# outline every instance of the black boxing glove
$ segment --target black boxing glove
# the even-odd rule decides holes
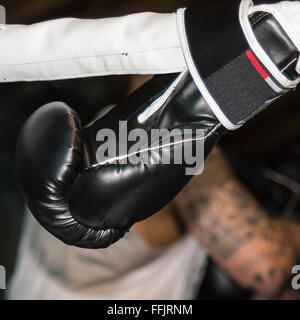
[[[254,34],[267,52],[273,66],[284,69],[276,79],[270,74],[271,81],[265,79],[268,69],[264,69],[257,56],[250,50],[238,19],[239,7],[234,3],[205,6],[199,11],[188,11],[179,13],[179,26],[185,14],[186,21],[182,41],[189,39],[190,45],[182,47],[186,52],[189,69],[180,74],[157,76],[141,87],[126,100],[82,129],[78,115],[63,103],[51,103],[36,111],[25,124],[20,134],[17,146],[17,168],[21,186],[26,200],[33,214],[45,228],[65,243],[88,248],[104,248],[121,238],[135,222],[145,219],[163,207],[181,190],[191,177],[187,172],[190,162],[185,159],[179,163],[177,157],[185,149],[196,151],[204,145],[204,152],[196,158],[206,157],[223,132],[238,127],[266,105],[283,94],[298,83],[298,74],[295,70],[299,51],[273,15],[254,11],[250,18]],[[149,137],[153,129],[177,130],[177,137],[168,134],[161,139],[140,144],[136,150],[134,141],[127,141],[127,146],[120,151],[121,140],[125,137],[119,134],[125,124],[128,132],[135,129],[142,129]],[[108,145],[103,139],[103,129],[115,135],[117,152],[113,154],[102,152]],[[234,67],[238,68],[239,78],[231,77]],[[208,29],[212,32],[210,37],[204,37]],[[193,29],[197,31],[198,39],[194,39]],[[194,12],[198,12],[199,19],[195,20]],[[197,48],[197,41],[204,47]],[[188,128],[189,136],[183,135]],[[168,164],[164,164],[164,159],[169,159]]]
[[[172,149],[163,145],[157,149],[153,148],[147,165],[141,161],[136,164],[131,163],[132,155],[128,157],[120,154],[108,161],[97,159],[97,155],[106,141],[100,142],[96,140],[100,130],[104,128],[118,132],[120,121],[126,121],[128,130],[142,128],[147,132],[154,128],[179,129],[196,126],[203,129],[207,137],[205,141],[205,152],[208,153],[224,130],[202,98],[188,73],[181,75],[180,86],[173,89],[174,75],[157,76],[137,90],[125,101],[103,116],[84,128],[80,128],[80,117],[69,107],[60,102],[51,103],[40,108],[27,120],[19,136],[17,147],[17,166],[20,182],[27,204],[37,219],[45,228],[64,242],[78,246],[92,248],[106,247],[120,238],[134,223],[147,217],[159,210],[171,200],[189,180],[191,176],[186,174],[186,164],[173,164]],[[172,93],[157,112],[142,122],[138,121],[143,109],[165,100],[164,94],[168,86],[172,89]],[[160,160],[163,154],[171,154],[171,164],[162,164]],[[128,141],[128,150],[135,143]],[[196,135],[190,139],[197,139]],[[119,137],[117,133],[117,145]]]

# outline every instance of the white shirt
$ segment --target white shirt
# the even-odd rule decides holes
[[[41,227],[30,214],[27,214],[26,223],[21,240],[15,273],[10,281],[7,293],[7,299],[129,299],[193,299],[199,287],[206,268],[206,252],[195,238],[188,234],[166,250],[159,251],[151,248],[133,231],[129,232],[119,241],[106,249],[93,250],[67,246],[55,238]]]

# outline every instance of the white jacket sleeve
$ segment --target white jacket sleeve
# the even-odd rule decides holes
[[[96,19],[75,19],[71,18],[48,21],[31,25],[0,25],[0,82],[47,80],[74,78],[118,74],[153,74],[179,72],[186,68],[178,37],[175,14],[139,13],[116,18]]]

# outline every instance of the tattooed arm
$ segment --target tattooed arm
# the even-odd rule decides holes
[[[195,176],[192,180],[175,200],[174,204],[186,224],[206,248],[211,256],[237,283],[246,288],[253,288],[256,292],[269,295],[275,295],[290,276],[292,266],[295,261],[295,252],[294,243],[289,232],[289,226],[281,220],[271,219],[247,189],[237,179],[219,150],[215,150],[206,163],[203,175]]]

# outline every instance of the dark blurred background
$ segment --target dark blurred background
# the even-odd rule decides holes
[[[8,279],[13,271],[17,246],[20,234],[24,204],[17,183],[14,159],[15,146],[18,133],[22,125],[31,113],[44,103],[56,100],[64,101],[75,109],[81,116],[84,123],[92,118],[99,109],[110,103],[117,103],[126,95],[133,82],[140,83],[147,78],[130,76],[119,76],[117,77],[106,77],[44,82],[0,84],[0,141],[1,145],[0,162],[0,264],[6,267]],[[227,134],[221,141],[223,148],[242,164],[264,161],[278,156],[293,145],[297,145],[300,135],[300,94],[299,89],[297,94],[288,95],[250,122],[237,132]],[[95,18],[114,16],[147,10],[161,12],[167,12],[182,6],[188,6],[202,1],[190,0],[125,0],[121,1],[113,0],[22,0],[2,0],[0,4],[6,7],[7,13],[7,23],[26,24],[62,17]],[[0,289],[0,299],[3,294]]]

